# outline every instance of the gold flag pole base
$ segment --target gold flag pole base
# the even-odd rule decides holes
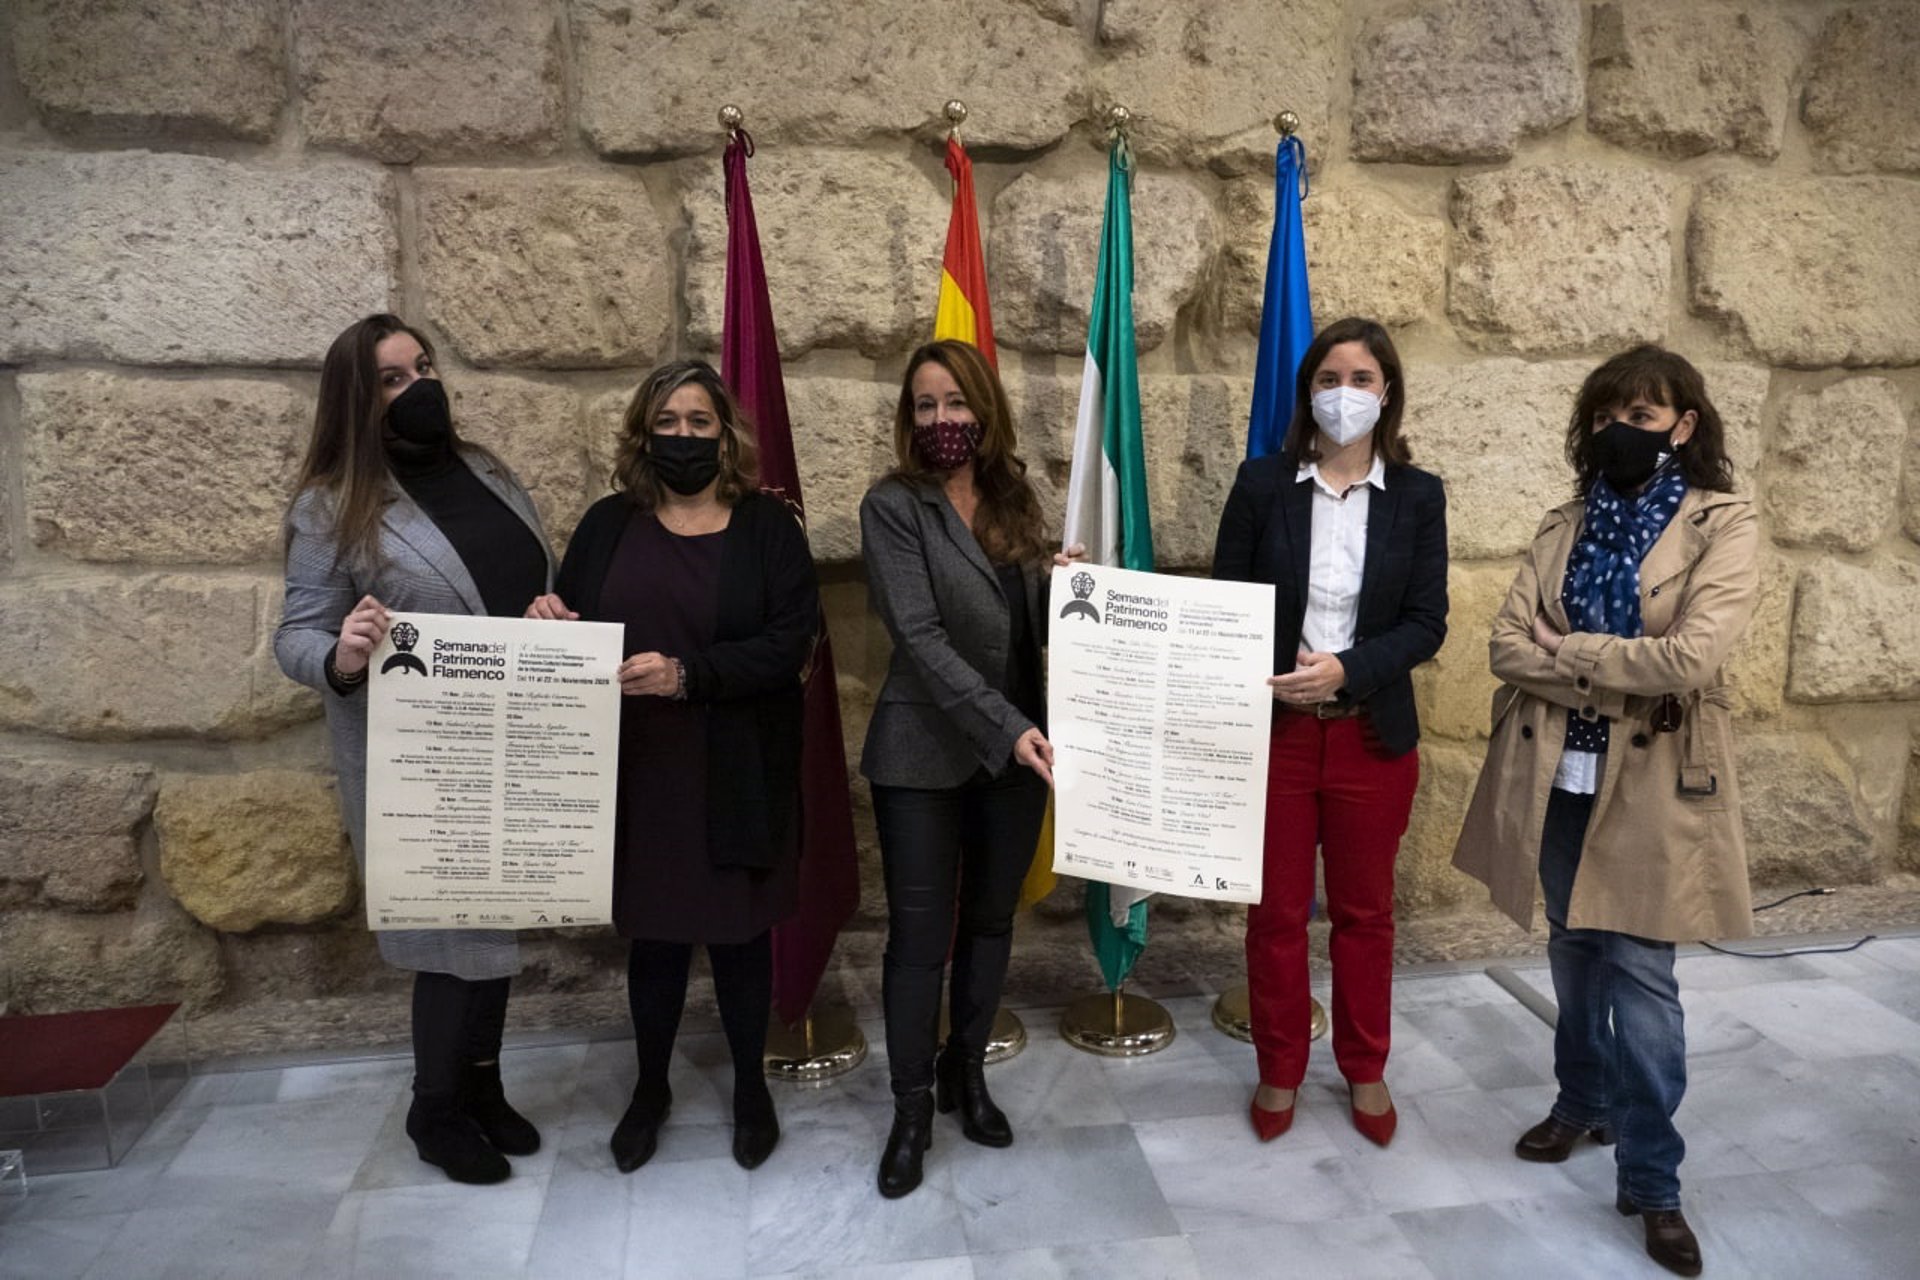
[[[1076,1048],[1105,1057],[1137,1057],[1165,1049],[1175,1039],[1175,1027],[1166,1009],[1151,999],[1117,990],[1086,995],[1070,1003],[1062,1013],[1060,1027],[1063,1038]]]
[[[764,1061],[768,1077],[794,1084],[822,1084],[854,1070],[866,1058],[869,1046],[849,1007],[840,1006],[811,1011],[799,1027],[788,1027],[775,1018],[770,1021]]]
[[[1216,1028],[1232,1038],[1248,1043],[1252,1041],[1249,988],[1243,983],[1229,988],[1218,997],[1212,1009],[1212,1021]],[[1315,999],[1310,999],[1310,1040],[1319,1040],[1325,1035],[1328,1027],[1328,1018],[1324,1007]]]
[[[1028,1044],[1028,1034],[1021,1019],[1009,1009],[1001,1006],[996,1012],[987,1043],[984,1061],[988,1066],[1016,1057]],[[944,1046],[951,1032],[949,1011],[943,1006],[939,1022],[939,1042]]]
[[[1002,1007],[997,1010],[986,1050],[985,1060],[988,1065],[1008,1060],[1018,1055],[1028,1044],[1028,1035],[1022,1020],[1011,1010]]]

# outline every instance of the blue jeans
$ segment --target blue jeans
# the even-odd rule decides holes
[[[1685,1024],[1674,972],[1674,945],[1608,930],[1566,928],[1567,910],[1595,797],[1554,789],[1550,794],[1538,864],[1550,930],[1548,953],[1558,1007],[1555,1037],[1555,1072],[1560,1091],[1551,1111],[1565,1123],[1587,1129],[1610,1125],[1617,1134],[1616,1156],[1619,1193],[1644,1210],[1679,1208],[1679,1169],[1686,1147],[1672,1121],[1686,1088]]]

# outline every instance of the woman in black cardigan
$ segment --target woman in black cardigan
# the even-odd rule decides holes
[[[529,617],[619,622],[625,627],[614,894],[615,926],[631,943],[627,980],[639,1067],[633,1098],[609,1141],[618,1167],[627,1173],[650,1159],[671,1101],[668,1072],[695,944],[706,945],[734,1068],[734,1159],[749,1170],[766,1160],[780,1134],[762,1068],[772,989],[770,928],[797,906],[797,816],[804,670],[820,621],[817,582],[804,532],[789,506],[755,488],[754,447],[736,403],[715,370],[702,361],[681,361],[658,368],[639,388],[625,416],[613,483],[619,491],[589,509],[570,540],[554,593],[534,602]]]

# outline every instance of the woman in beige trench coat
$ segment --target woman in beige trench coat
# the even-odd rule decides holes
[[[1699,1248],[1679,1209],[1678,1167],[1685,1147],[1671,1120],[1685,1090],[1684,1027],[1673,966],[1674,942],[1751,933],[1750,902],[1723,666],[1749,621],[1757,592],[1758,525],[1748,499],[1733,495],[1721,424],[1697,369],[1671,352],[1646,345],[1613,358],[1587,378],[1568,427],[1567,452],[1582,496],[1547,513],[1493,626],[1490,666],[1499,679],[1488,755],[1454,855],[1454,865],[1486,884],[1497,906],[1531,929],[1536,879],[1543,890],[1558,1005],[1554,1062],[1560,1091],[1549,1117],[1520,1137],[1515,1153],[1540,1163],[1565,1160],[1583,1136],[1617,1143],[1618,1209],[1643,1217],[1650,1256],[1680,1274],[1699,1274]]]

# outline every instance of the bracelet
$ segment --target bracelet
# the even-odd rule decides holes
[[[328,682],[336,691],[344,696],[365,681],[368,677],[368,670],[364,668],[359,672],[351,676],[341,673],[336,665],[334,651],[330,649],[324,659],[323,670]]]
[[[674,692],[669,696],[670,700],[681,701],[687,700],[688,692],[686,670],[684,662],[677,657],[669,658],[677,673],[677,686]]]

